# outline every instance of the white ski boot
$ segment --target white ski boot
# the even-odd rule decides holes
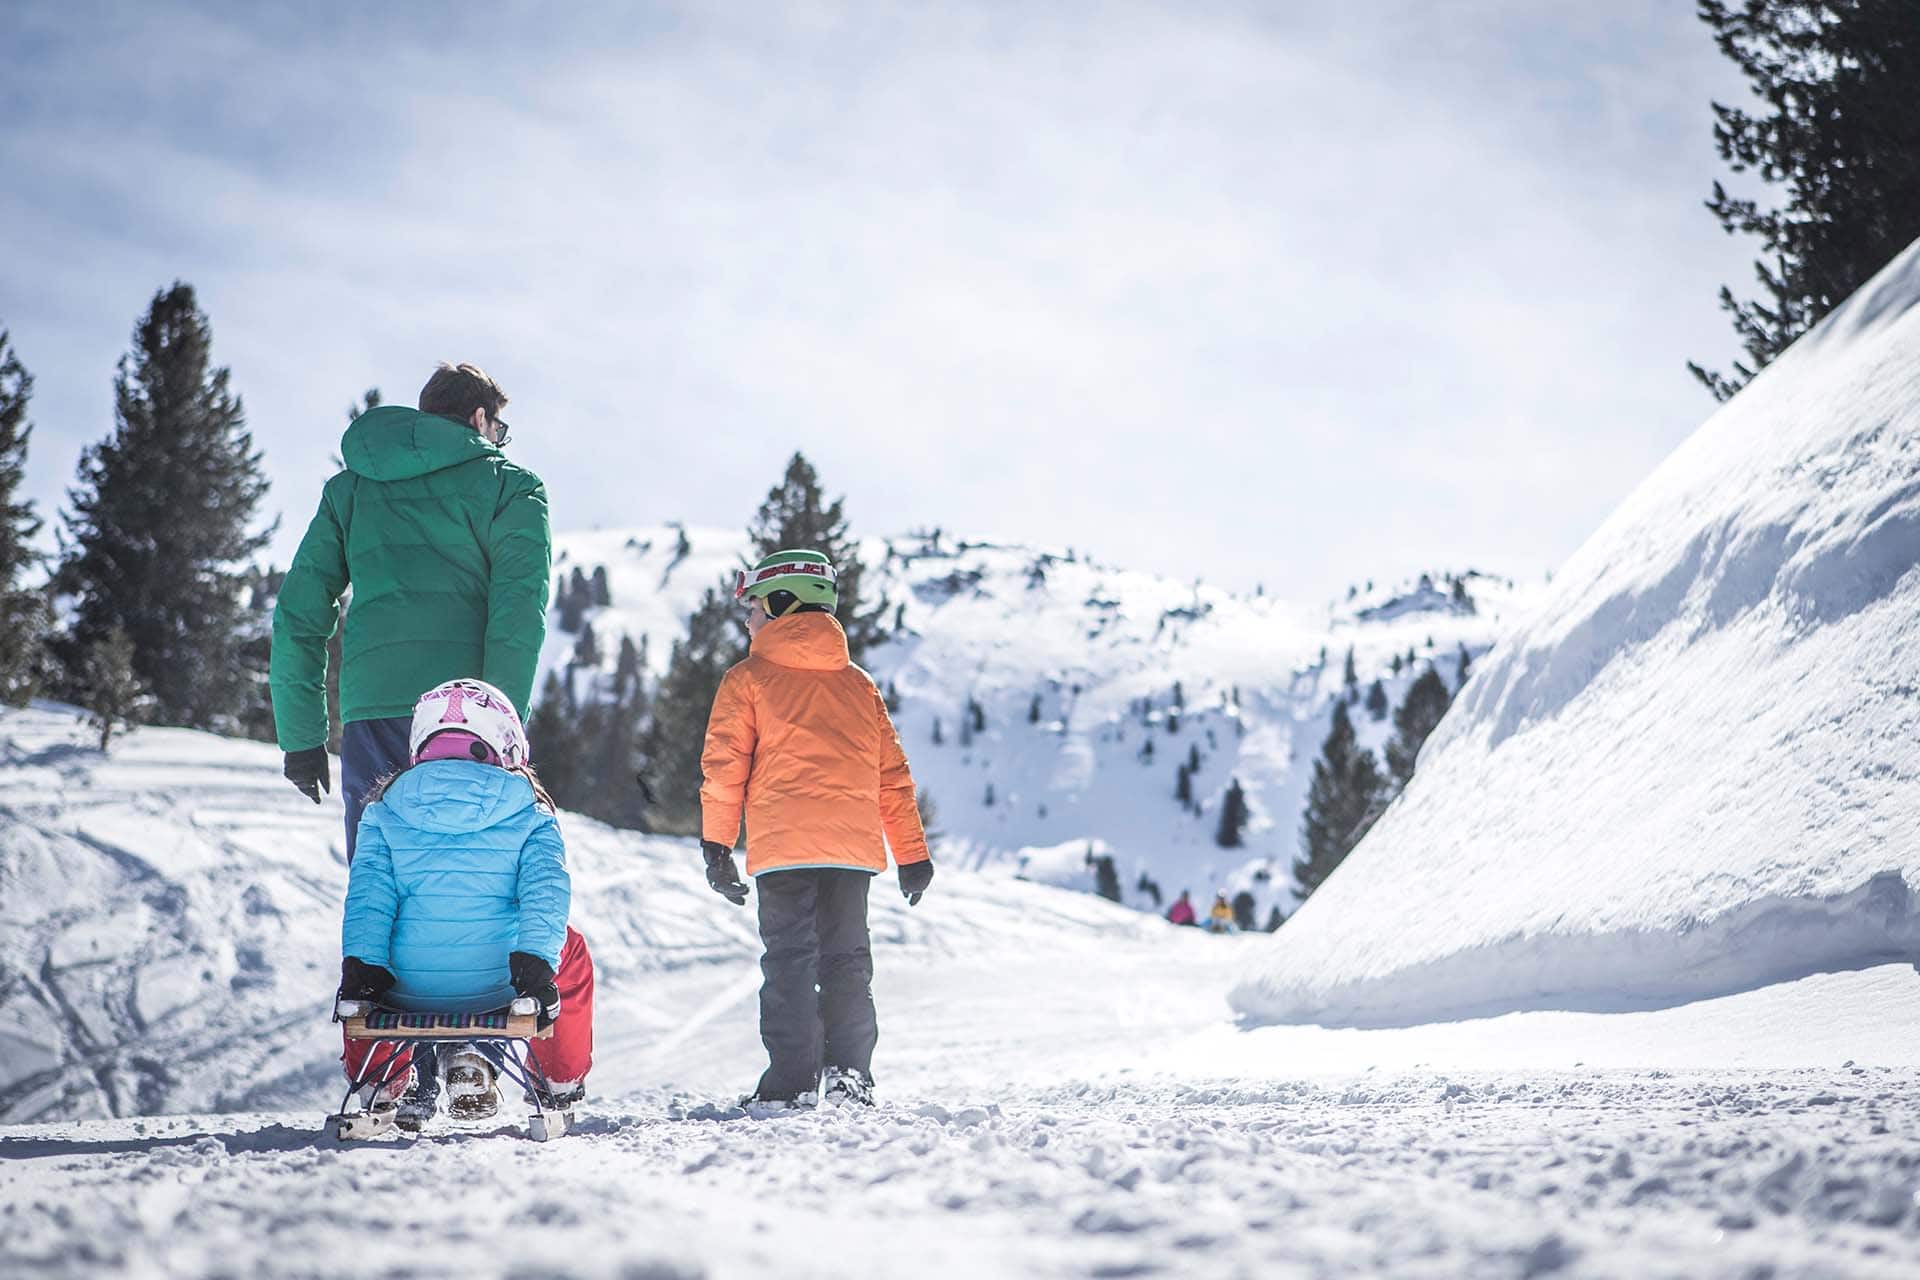
[[[471,1049],[465,1049],[453,1054],[447,1062],[445,1080],[449,1116],[456,1120],[485,1120],[497,1115],[500,1100],[497,1088],[495,1067],[485,1056]]]
[[[825,1071],[822,1100],[826,1106],[859,1106],[870,1107],[874,1105],[873,1088],[870,1078],[858,1068],[829,1067]]]

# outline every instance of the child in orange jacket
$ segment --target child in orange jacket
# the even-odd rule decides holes
[[[869,881],[886,869],[890,844],[902,892],[913,906],[929,886],[933,870],[907,761],[881,696],[868,674],[850,662],[846,635],[833,615],[837,597],[833,565],[817,552],[787,550],[739,574],[735,595],[746,604],[751,655],[728,671],[713,702],[702,759],[703,848],[710,886],[739,906],[747,899],[731,852],[745,818],[748,874],[758,887],[763,954],[759,1022],[769,1061],[750,1102],[806,1105],[819,1098],[871,1105],[877,1023],[871,995],[872,962],[866,914]]]

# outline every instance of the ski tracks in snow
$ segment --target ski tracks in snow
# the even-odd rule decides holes
[[[1909,1275],[1919,1263],[1920,1097],[1903,1072],[1856,1069],[1755,1074],[1638,1072],[1433,1075],[1307,1083],[1079,1082],[980,1100],[908,1098],[874,1108],[752,1117],[650,1093],[586,1109],[580,1132],[543,1147],[511,1134],[442,1131],[419,1141],[341,1149],[286,1117],[161,1118],[14,1129],[0,1141],[0,1272],[22,1275],[336,1275],[341,1241],[351,1236],[362,1268],[376,1273],[641,1277],[960,1275],[1116,1276],[1477,1275]]]

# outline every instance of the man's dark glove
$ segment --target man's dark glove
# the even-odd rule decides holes
[[[324,745],[299,751],[286,753],[284,759],[283,775],[317,804],[321,803],[321,793],[330,791],[331,785],[329,756]]]
[[[338,999],[376,1001],[395,985],[396,977],[391,971],[381,966],[366,963],[352,956],[343,958]]]
[[[900,865],[897,869],[899,881],[903,895],[907,898],[909,906],[917,905],[934,876],[934,870],[931,859]]]
[[[515,951],[509,955],[509,967],[512,985],[519,995],[534,999],[540,1007],[537,1018],[537,1028],[544,1029],[556,1021],[561,1009],[561,1001],[552,967],[543,959],[530,953]]]
[[[702,841],[702,849],[706,863],[708,884],[735,905],[744,905],[747,899],[748,890],[746,884],[741,881],[731,849],[716,842]]]

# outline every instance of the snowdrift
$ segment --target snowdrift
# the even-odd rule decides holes
[[[1920,702],[1920,246],[1916,244],[1718,412],[1637,490],[1559,573],[1534,615],[1499,643],[1425,747],[1412,785],[1336,875],[1280,933],[1230,999],[1246,1021],[1381,1025],[1528,1008],[1603,1010],[1671,1004],[1808,974],[1913,958],[1920,950],[1913,886],[1920,881]]]

